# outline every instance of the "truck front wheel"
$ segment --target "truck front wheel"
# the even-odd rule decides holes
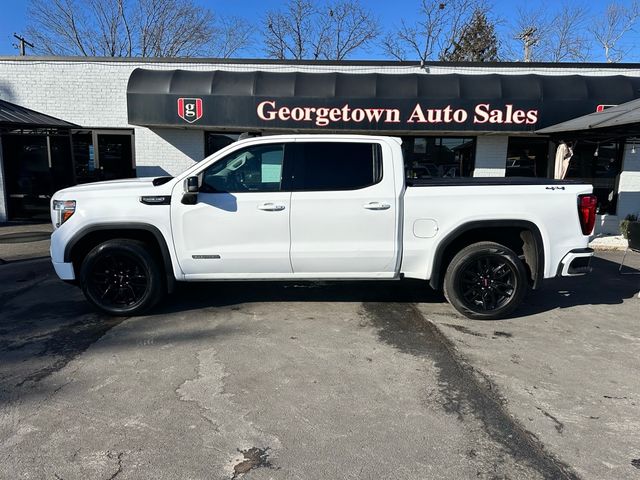
[[[515,310],[522,302],[529,288],[526,269],[521,259],[510,249],[500,244],[492,242],[479,242],[466,247],[456,254],[448,266],[444,281],[444,294],[451,305],[459,312],[468,318],[492,320],[505,317]]]
[[[136,240],[126,239],[112,239],[98,245],[89,252],[82,263],[80,271],[80,284],[86,297],[95,307],[111,315],[124,316],[141,314],[155,305],[160,299],[164,289],[161,268],[145,243]]]

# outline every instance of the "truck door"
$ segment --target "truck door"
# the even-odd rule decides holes
[[[387,145],[372,142],[351,140],[324,142],[304,139],[296,142],[292,160],[291,253],[291,262],[295,276],[326,278],[389,278],[394,276],[398,254],[398,208],[395,189],[391,151]]]
[[[195,205],[186,205],[182,203],[183,184],[177,185],[171,200],[172,230],[180,267],[188,278],[276,278],[280,276],[290,276],[292,272],[289,256],[290,237],[289,224],[291,192],[282,190],[282,181],[285,152],[291,144],[278,143],[255,145],[238,150],[215,162],[201,172],[200,190]]]

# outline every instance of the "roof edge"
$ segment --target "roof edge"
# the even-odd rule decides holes
[[[568,68],[598,68],[614,70],[635,69],[640,69],[640,63],[572,62],[488,62],[453,62],[435,61],[423,63],[419,61],[369,60],[297,60],[289,59],[285,60],[261,58],[226,58],[204,57],[109,57],[59,56],[0,56],[0,62],[6,61],[31,62],[43,62],[136,63],[184,63],[203,64],[207,63],[228,64],[300,65],[321,65],[328,66],[335,65],[370,66],[457,67],[510,68],[520,68],[524,69],[541,68],[561,69]]]

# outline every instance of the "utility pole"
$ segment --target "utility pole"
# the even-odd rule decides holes
[[[538,39],[536,35],[537,31],[537,28],[532,26],[523,30],[518,36],[517,39],[521,40],[524,45],[524,62],[531,62],[531,51],[532,47],[538,43]]]
[[[15,45],[18,49],[19,47],[20,55],[21,56],[25,56],[26,54],[26,46],[28,46],[34,49],[34,45],[26,40],[25,38],[15,33],[12,35],[19,41],[19,46]]]

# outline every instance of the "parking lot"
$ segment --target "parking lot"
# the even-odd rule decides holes
[[[640,478],[640,314],[640,276],[617,274],[622,252],[601,252],[595,260],[591,277],[551,281],[532,294],[514,319],[486,322],[465,320],[420,282],[354,283],[217,283],[184,285],[147,317],[109,318],[93,312],[77,288],[57,280],[46,258],[9,261],[0,270],[0,478],[106,479],[149,478],[185,479],[464,478]],[[640,258],[631,258],[630,263],[640,268]]]

